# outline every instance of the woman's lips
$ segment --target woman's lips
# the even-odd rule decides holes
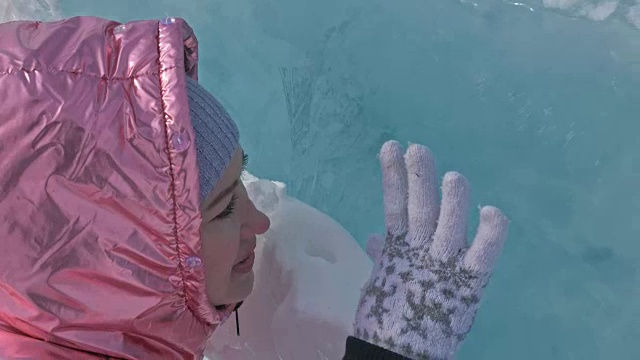
[[[232,269],[235,272],[242,273],[246,273],[250,272],[253,268],[254,263],[255,259],[255,253],[256,252],[252,251],[249,256],[244,259],[235,265]]]

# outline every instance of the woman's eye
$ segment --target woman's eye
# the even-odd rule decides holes
[[[227,218],[232,215],[235,209],[237,201],[237,195],[234,194],[230,202],[227,206],[214,220],[218,220]]]

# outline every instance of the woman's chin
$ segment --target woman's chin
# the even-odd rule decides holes
[[[216,294],[213,297],[210,293],[211,304],[217,307],[235,304],[246,300],[252,292],[254,283],[254,275],[253,271],[246,273],[238,274],[231,277],[231,280],[227,287],[227,290],[225,294]]]
[[[255,278],[253,270],[248,273],[243,274],[243,277],[233,284],[229,284],[235,288],[229,292],[234,295],[234,303],[246,300],[250,295],[253,289],[254,285],[254,278]]]

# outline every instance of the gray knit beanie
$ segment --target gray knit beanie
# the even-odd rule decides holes
[[[204,200],[217,183],[228,166],[234,153],[239,145],[239,133],[236,125],[229,115],[215,98],[196,81],[187,76],[187,92],[190,111],[190,116],[195,133],[195,139],[199,172],[200,192],[200,202]]]

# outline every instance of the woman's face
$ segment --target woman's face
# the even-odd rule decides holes
[[[235,304],[246,299],[251,292],[253,287],[254,276],[253,272],[254,252],[256,245],[256,235],[263,234],[268,230],[270,223],[266,215],[256,209],[240,179],[241,174],[246,161],[243,151],[240,147],[234,154],[229,166],[201,207],[202,217],[202,250],[205,267],[207,294],[210,302],[214,306]]]

